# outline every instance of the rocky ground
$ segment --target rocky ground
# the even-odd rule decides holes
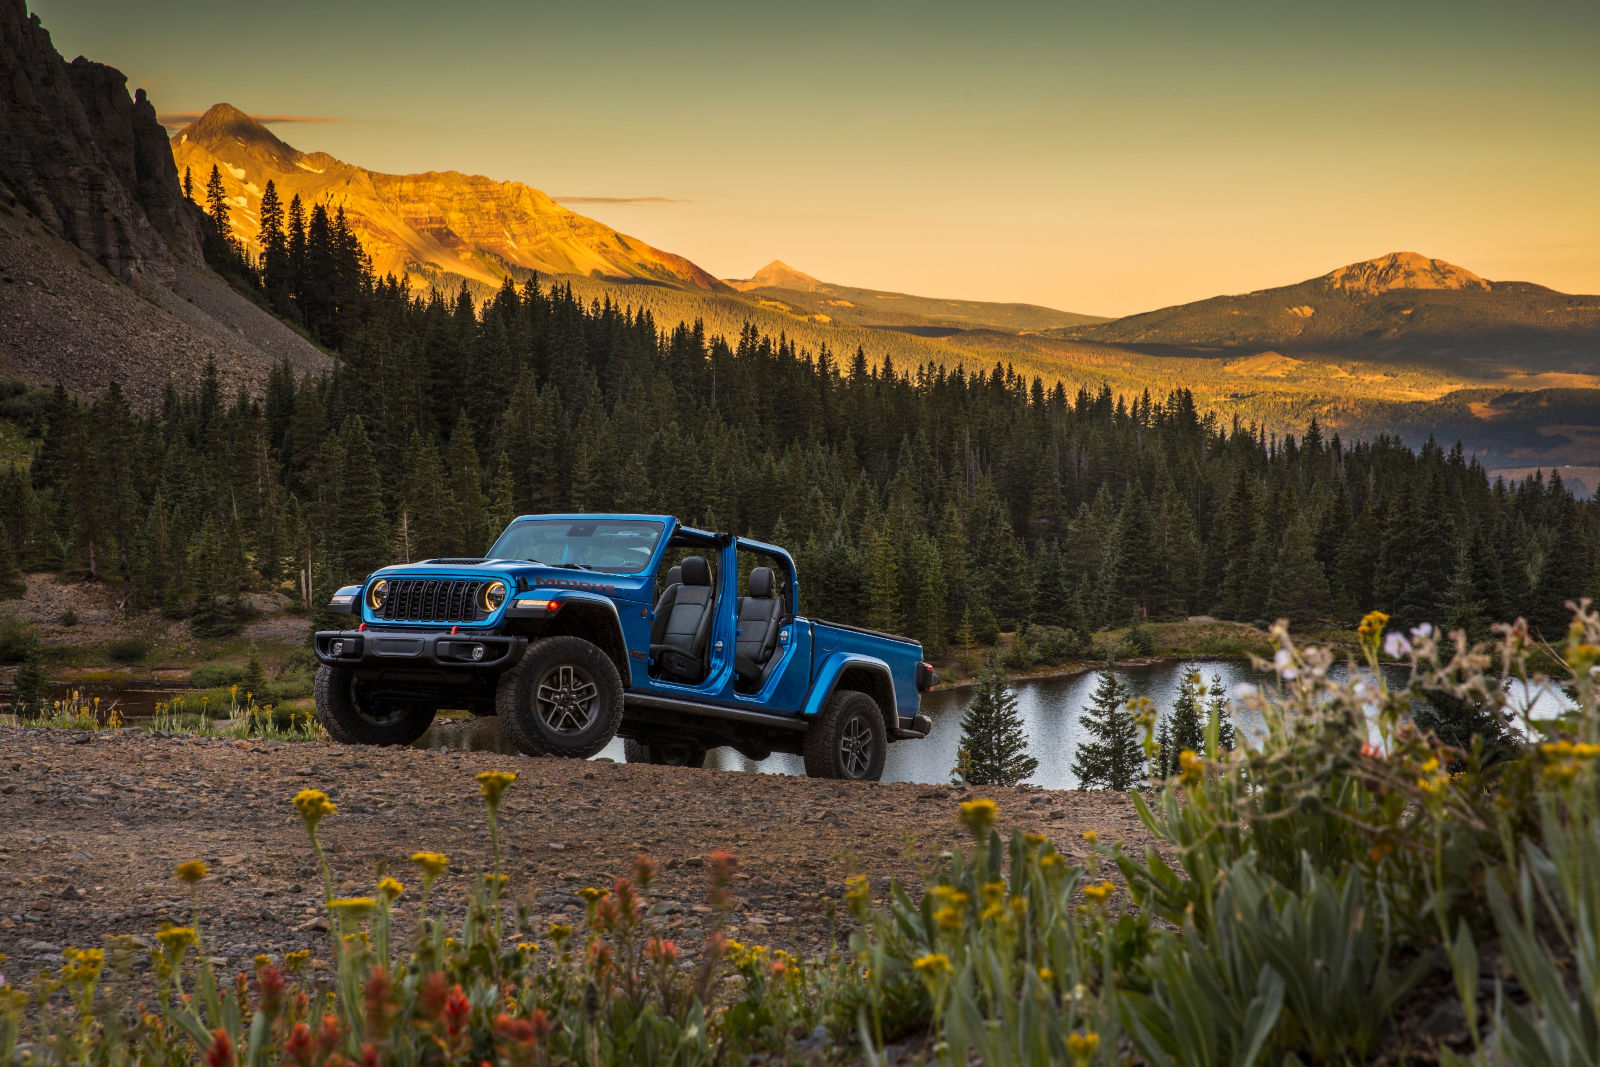
[[[827,949],[845,877],[862,872],[881,893],[892,876],[917,884],[964,835],[954,816],[965,789],[911,784],[830,782],[780,776],[458,752],[154,736],[133,730],[87,734],[0,727],[0,948],[5,976],[15,984],[60,964],[65,946],[93,947],[108,933],[149,937],[163,920],[187,921],[191,904],[171,873],[178,862],[203,857],[213,873],[199,888],[208,948],[231,968],[248,969],[252,956],[308,948],[324,959],[328,950],[319,879],[291,796],[307,786],[326,790],[340,809],[322,827],[338,893],[369,893],[381,866],[415,884],[407,856],[418,850],[444,851],[454,860],[434,899],[459,917],[471,873],[491,857],[475,773],[487,769],[513,769],[521,775],[506,795],[501,826],[511,893],[537,925],[581,918],[580,887],[610,884],[643,851],[662,863],[657,898],[673,936],[690,948],[705,927],[705,856],[719,847],[736,853],[740,868],[734,936],[816,954]],[[1032,789],[984,789],[1000,802],[1002,833],[1014,826],[1049,834],[1068,855],[1081,855],[1083,830],[1142,849],[1150,840],[1122,796]]]

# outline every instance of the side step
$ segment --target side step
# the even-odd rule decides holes
[[[633,707],[674,712],[690,716],[725,720],[776,729],[806,732],[807,722],[803,720],[741,709],[689,702],[650,694],[638,694],[629,692],[624,694],[625,708]]]

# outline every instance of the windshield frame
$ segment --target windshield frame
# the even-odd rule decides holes
[[[668,533],[668,523],[661,518],[644,516],[576,516],[534,516],[520,517],[509,524],[490,548],[489,558],[530,562],[555,568],[571,569],[575,572],[617,575],[635,575],[648,573],[654,566]],[[570,549],[571,542],[578,540],[591,541],[598,545],[594,535],[606,527],[633,528],[645,533],[653,533],[654,538],[637,569],[630,564],[602,564],[583,557],[584,553],[575,558]],[[559,538],[563,545],[559,558],[545,559],[512,554],[514,550],[508,542],[519,532],[530,527],[566,527],[568,531]],[[570,533],[571,527],[594,527],[590,534],[580,538]],[[642,536],[638,541],[630,541],[626,547],[635,548],[644,543]]]

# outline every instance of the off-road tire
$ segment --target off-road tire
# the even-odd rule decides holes
[[[887,737],[883,714],[876,701],[868,694],[852,690],[840,690],[833,693],[809,728],[804,740],[804,764],[808,777],[869,781],[879,781],[884,769],[887,751]]]
[[[359,685],[351,669],[319,665],[314,690],[316,711],[320,722],[334,740],[348,744],[383,745],[410,745],[423,736],[435,718],[436,709],[428,705],[397,703],[383,709],[363,708]]]
[[[624,708],[622,682],[614,663],[600,647],[582,637],[557,635],[532,642],[517,665],[501,675],[494,700],[503,735],[523,754],[586,758],[595,755],[611,741],[621,723]]]
[[[707,758],[707,750],[701,747],[687,744],[677,745],[658,742],[649,742],[628,737],[624,741],[625,762],[632,764],[647,764],[704,768]]]

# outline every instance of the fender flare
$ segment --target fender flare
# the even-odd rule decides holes
[[[614,602],[606,597],[589,593],[563,590],[550,598],[560,602],[564,610],[567,605],[582,605],[587,609],[598,610],[601,615],[609,617],[609,622],[605,624],[615,645],[614,649],[601,642],[595,642],[613,659],[626,690],[630,685],[630,673],[627,642],[620,619],[620,614]],[[584,634],[574,632],[574,636],[584,636]],[[560,621],[560,612],[556,617]]]
[[[814,718],[820,711],[848,673],[868,679],[871,688],[862,688],[877,701],[884,717],[886,730],[892,738],[901,725],[892,673],[887,663],[880,658],[858,653],[834,652],[826,659],[818,673],[809,698],[801,713],[801,719]]]

